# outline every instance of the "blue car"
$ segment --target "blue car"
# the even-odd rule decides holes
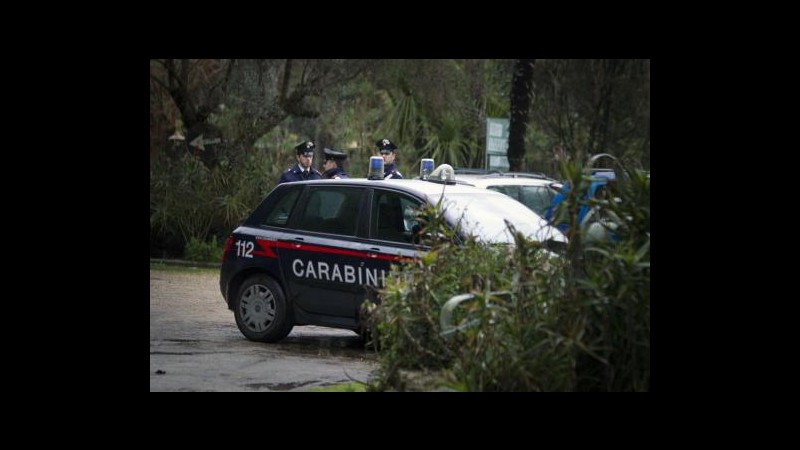
[[[591,179],[588,191],[586,197],[582,199],[581,204],[578,210],[577,221],[582,227],[586,225],[587,216],[591,216],[592,207],[589,206],[589,199],[602,199],[606,197],[608,192],[607,187],[610,182],[614,182],[616,178],[615,172],[611,170],[597,170],[590,174]],[[559,221],[555,222],[558,205],[569,195],[570,187],[566,184],[558,185],[554,184],[553,187],[558,191],[545,213],[545,218],[548,222],[552,223],[561,231],[565,233],[569,227],[569,223],[565,221]]]

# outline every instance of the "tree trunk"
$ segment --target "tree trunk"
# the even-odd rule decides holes
[[[598,93],[595,102],[594,119],[592,122],[589,134],[590,138],[587,148],[587,153],[591,154],[606,153],[611,150],[607,148],[608,142],[608,136],[610,125],[610,116],[614,94],[614,85],[617,81],[620,65],[617,60],[611,59],[597,62],[597,69],[593,70],[595,74],[595,89]]]
[[[531,87],[533,76],[534,59],[519,59],[515,64],[510,95],[511,99],[511,111],[509,135],[509,143],[507,155],[509,161],[510,171],[524,171],[523,164],[523,159],[525,152],[524,138],[528,124],[530,107],[532,99],[532,91]]]

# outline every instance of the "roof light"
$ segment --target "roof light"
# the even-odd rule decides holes
[[[421,160],[420,171],[420,179],[427,180],[429,176],[434,169],[434,160],[430,158],[424,158]]]
[[[372,156],[370,159],[370,169],[368,175],[368,180],[380,180],[384,179],[384,162],[382,156]]]
[[[429,181],[446,184],[455,184],[454,169],[448,164],[442,164],[438,167],[429,175],[428,180]]]

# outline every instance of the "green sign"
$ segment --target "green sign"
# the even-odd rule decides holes
[[[500,170],[507,171],[509,167],[507,156],[508,142],[510,122],[507,118],[487,118],[486,139],[486,155],[485,166],[487,170]]]

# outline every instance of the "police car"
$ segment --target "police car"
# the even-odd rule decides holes
[[[285,183],[276,186],[253,212],[227,239],[220,274],[221,293],[244,336],[253,341],[276,342],[287,336],[295,325],[314,325],[359,330],[359,312],[368,287],[382,288],[393,264],[401,264],[419,256],[428,249],[418,243],[414,236],[422,230],[413,211],[424,205],[435,205],[441,200],[446,222],[457,230],[462,239],[471,236],[485,243],[513,244],[513,237],[507,229],[506,220],[529,238],[562,247],[566,241],[563,234],[516,200],[494,191],[452,183],[452,167],[437,182],[419,179],[383,179],[381,167],[379,180],[359,179],[316,180]]]

